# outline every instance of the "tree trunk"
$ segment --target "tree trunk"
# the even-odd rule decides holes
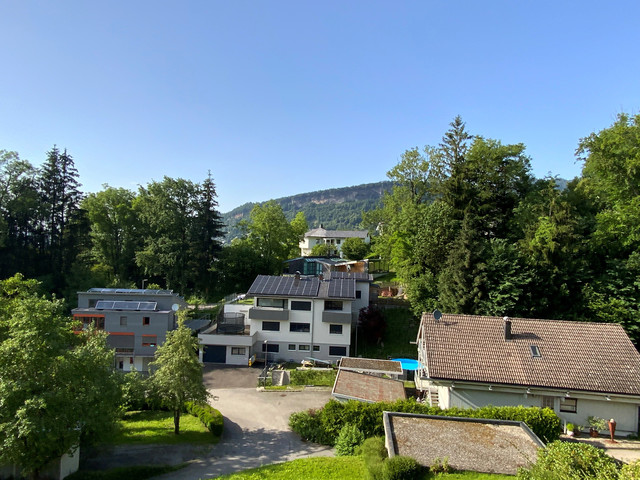
[[[175,409],[177,410],[174,410],[174,432],[177,436],[179,433],[180,411],[179,409]]]

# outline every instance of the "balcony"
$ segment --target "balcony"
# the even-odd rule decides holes
[[[281,321],[289,321],[289,310],[268,308],[252,307],[249,311],[249,318],[252,320]]]
[[[333,311],[322,311],[322,322],[329,323],[351,324],[352,320],[351,313],[347,312]]]

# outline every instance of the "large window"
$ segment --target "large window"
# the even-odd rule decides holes
[[[331,310],[342,311],[343,307],[343,302],[341,301],[329,300],[325,300],[324,305],[324,309],[327,310]]]
[[[246,351],[245,347],[232,347],[231,350],[231,355],[245,355]]]
[[[302,345],[298,345],[298,349],[301,351],[310,351],[310,345],[306,345],[300,344]]]
[[[291,322],[290,325],[290,332],[304,332],[302,333],[310,332],[310,324],[308,323],[303,323]]]
[[[291,310],[310,311],[311,309],[311,302],[305,301],[296,301],[292,300],[291,303]]]
[[[347,351],[346,347],[342,346],[330,346],[329,349],[329,355],[332,356],[346,356],[347,352]]]
[[[577,399],[573,398],[568,398],[562,397],[560,400],[560,412],[573,413],[577,413]]]
[[[280,322],[274,321],[263,321],[262,324],[262,330],[265,331],[280,331]]]
[[[341,324],[330,324],[329,327],[329,333],[332,334],[342,334],[343,332],[343,325]]]
[[[283,309],[287,308],[287,299],[263,298],[258,297],[257,300],[257,306],[262,307],[279,308]]]
[[[266,346],[263,342],[262,347],[262,352],[268,351],[270,353],[278,353],[279,351],[279,346],[278,344],[274,344],[268,343]]]

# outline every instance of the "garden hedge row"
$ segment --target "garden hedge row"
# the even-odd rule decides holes
[[[294,370],[290,371],[290,384],[298,386],[302,385],[329,386],[333,386],[336,377],[337,371],[332,369],[324,369],[322,370]]]
[[[185,408],[187,412],[197,417],[214,436],[221,437],[223,430],[223,416],[219,411],[208,405],[204,404],[198,404],[191,402],[185,402]]]
[[[545,443],[557,440],[562,432],[562,422],[552,409],[531,407],[496,407],[490,406],[474,409],[451,408],[444,410],[418,403],[413,399],[390,402],[365,403],[355,401],[339,402],[331,399],[322,409],[293,413],[289,421],[290,427],[304,439],[319,443],[333,446],[343,426],[347,424],[355,425],[367,438],[375,436],[384,436],[383,411],[412,413],[432,415],[522,421]]]

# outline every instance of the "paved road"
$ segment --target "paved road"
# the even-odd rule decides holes
[[[192,480],[213,478],[220,475],[268,464],[312,456],[333,456],[333,450],[327,447],[303,442],[288,427],[288,419],[291,413],[311,408],[319,408],[330,399],[330,391],[276,392],[257,392],[256,388],[259,369],[247,368],[213,367],[206,366],[204,374],[204,382],[211,394],[217,399],[210,403],[224,415],[224,431],[220,444],[213,446],[162,446],[118,447],[104,453],[87,462],[84,468],[108,468],[114,466],[142,464],[176,464],[189,461],[189,466],[178,471],[157,477],[157,480]]]

